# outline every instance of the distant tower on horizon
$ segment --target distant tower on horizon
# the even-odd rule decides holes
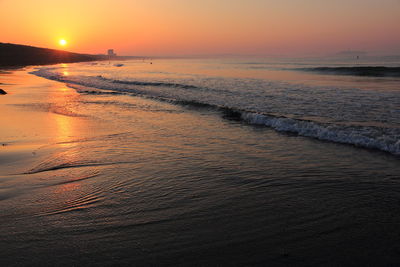
[[[114,49],[108,49],[107,54],[107,55],[111,57],[112,56],[116,56],[116,53],[114,53]]]

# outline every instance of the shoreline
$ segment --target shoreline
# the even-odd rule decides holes
[[[3,115],[0,123],[5,126],[2,130],[0,136],[0,164],[3,168],[0,172],[0,176],[26,172],[27,168],[46,157],[54,148],[48,150],[46,145],[66,141],[70,137],[66,131],[73,125],[84,125],[87,120],[87,117],[77,117],[66,110],[64,110],[65,102],[70,102],[79,97],[78,93],[62,84],[46,80],[30,74],[28,70],[21,68],[7,74],[0,74],[0,88],[6,91],[8,95],[0,96],[1,102],[0,111]],[[54,145],[58,149],[63,146]]]

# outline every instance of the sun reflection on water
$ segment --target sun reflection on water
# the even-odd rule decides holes
[[[53,134],[55,141],[63,147],[70,146],[69,144],[75,137],[80,135],[76,131],[80,128],[76,126],[82,121],[75,115],[77,114],[74,110],[75,103],[77,100],[77,94],[74,90],[70,88],[65,85],[59,86],[54,89],[49,96],[49,102],[51,102],[51,110],[55,113],[53,117]]]
[[[64,146],[68,146],[68,144],[64,144],[72,141],[72,137],[74,133],[73,122],[72,124],[71,117],[60,115],[56,115],[58,116],[55,116],[56,135],[57,143],[61,143],[61,146],[66,147]]]

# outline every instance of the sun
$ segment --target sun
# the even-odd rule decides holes
[[[60,39],[59,41],[59,45],[64,46],[66,46],[67,42],[65,39]]]

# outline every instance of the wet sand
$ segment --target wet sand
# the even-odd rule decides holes
[[[60,139],[60,136],[57,127],[60,115],[50,111],[55,108],[45,102],[46,96],[61,95],[59,96],[73,97],[77,95],[73,90],[66,88],[62,88],[58,85],[47,82],[28,74],[23,70],[18,70],[0,74],[0,79],[1,87],[9,94],[1,96],[0,115],[1,113],[0,123],[3,127],[0,133],[0,160],[1,168],[0,175],[21,173],[26,171],[27,167],[32,163],[40,159],[41,153],[37,153],[38,149],[47,145]],[[75,120],[72,116],[69,120]]]

